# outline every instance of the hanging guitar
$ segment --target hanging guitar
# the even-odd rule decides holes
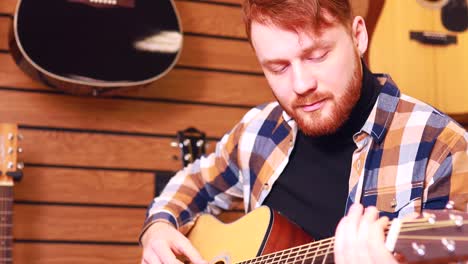
[[[254,264],[279,263],[284,264],[315,263],[334,263],[334,238],[331,238],[315,241],[297,226],[288,221],[285,217],[267,207],[262,206],[233,223],[224,224],[212,216],[207,214],[199,217],[194,227],[190,232],[188,236],[194,246],[209,263],[224,264],[245,263]],[[386,247],[392,252],[398,262],[407,263],[445,263],[468,260],[468,247],[467,214],[450,210],[442,210],[440,211],[426,211],[420,218],[408,221],[394,220],[387,235]]]
[[[182,35],[180,21],[174,3],[170,0],[19,0],[14,16],[13,28],[10,32],[10,49],[15,60],[20,67],[34,78],[53,88],[80,95],[98,95],[111,94],[116,90],[144,86],[163,76],[175,65],[182,47]]]
[[[17,146],[19,137],[17,127],[15,124],[0,124],[0,264],[9,264],[13,263],[13,255],[12,251],[13,243],[12,229],[13,223],[13,189],[14,181],[19,181],[22,176],[23,164],[17,162],[17,153],[22,151]]]
[[[385,2],[370,43],[369,52],[369,63],[371,71],[389,73],[404,93],[431,104],[447,113],[463,113],[468,112],[466,105],[468,98],[468,76],[467,72],[468,62],[468,0],[408,0],[404,1],[390,0],[375,0]]]

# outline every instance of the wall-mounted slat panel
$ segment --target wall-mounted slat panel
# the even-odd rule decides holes
[[[88,133],[74,133],[54,131],[47,131],[25,130],[23,129],[19,131],[24,135],[24,140],[20,143],[24,149],[21,159],[28,163],[39,164],[62,165],[90,167],[139,169],[175,171],[181,168],[182,164],[181,160],[176,160],[180,155],[180,150],[169,146],[173,139],[167,138],[144,137],[107,135]],[[208,152],[212,152],[215,144],[209,144]]]
[[[26,125],[89,129],[119,131],[149,133],[172,134],[189,126],[194,126],[203,131],[210,137],[219,137],[232,128],[235,123],[245,114],[246,110],[241,108],[232,108],[184,104],[175,104],[156,102],[146,102],[135,100],[125,100],[90,98],[83,98],[65,95],[53,94],[28,93],[13,91],[0,90],[0,101],[2,105],[0,109],[0,117],[2,122],[14,122]]]
[[[153,198],[154,194],[154,173],[119,171],[90,170],[86,169],[72,169],[40,167],[32,167],[26,166],[23,179],[19,182],[15,184],[14,191],[15,200],[22,200],[44,202],[77,203],[126,205],[132,205],[147,206]]]
[[[96,264],[120,264],[139,263],[141,256],[141,249],[139,246],[109,245],[91,245],[69,244],[43,243],[15,243],[13,251],[14,253],[14,259],[13,263],[18,264],[40,264],[63,263]]]
[[[257,76],[217,72],[201,71],[186,69],[176,69],[169,72],[168,75],[146,87],[136,89],[120,93],[123,95],[133,97],[168,99],[208,103],[213,103],[237,105],[241,104],[248,105],[257,105],[265,102],[274,100],[274,98],[264,76]],[[23,88],[48,91],[53,91],[39,82],[32,79],[23,72],[15,63],[10,54],[0,54],[0,86],[18,88]]]
[[[14,223],[13,234],[15,239],[28,240],[51,240],[90,241],[137,242],[145,216],[146,209],[99,207],[70,206],[52,205],[39,205],[15,204],[14,209]]]

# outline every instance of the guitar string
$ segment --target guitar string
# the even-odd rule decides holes
[[[440,240],[441,238],[445,238],[450,239],[456,241],[468,241],[468,237],[461,237],[453,236],[449,237],[443,236],[425,236],[405,235],[400,235],[399,238],[414,239],[425,239]],[[403,230],[400,232],[406,232],[410,231],[421,230],[437,228],[444,227],[453,226],[453,221],[447,220],[449,221],[443,221],[443,223],[441,224],[432,224],[428,223],[427,225],[422,226],[419,228],[413,228],[409,230]],[[322,253],[318,255],[317,254],[317,250],[314,255],[311,263],[314,263],[315,258],[318,256],[325,256],[324,261],[326,260],[326,256],[330,255],[329,254],[334,252],[333,249],[330,253],[328,249],[334,244],[334,241],[330,241],[328,248],[325,253]],[[310,256],[307,251],[305,255],[305,260],[310,258],[312,256]],[[451,222],[451,224],[444,224],[444,222]],[[468,223],[468,220],[463,222]],[[321,251],[325,250],[322,247]]]
[[[278,262],[267,262],[270,263],[280,263],[285,260],[283,257],[284,253],[288,251],[292,251],[297,248],[299,250],[294,252],[294,256],[290,256],[291,252],[286,254],[286,260],[290,260],[290,258],[294,257],[295,260],[298,257],[304,256],[304,260],[303,262],[311,257],[308,253],[313,253],[313,263],[317,257],[325,256],[324,260],[325,262],[327,256],[335,251],[330,249],[334,244],[334,237],[317,241],[304,245],[295,247],[269,254],[260,256],[260,257],[251,260],[255,261],[249,263],[255,264],[257,259],[261,261],[266,260],[263,258],[268,257],[269,260],[270,257],[277,258],[278,253],[281,253],[280,259],[278,259]],[[433,224],[429,223],[424,219],[414,219],[417,221],[413,221],[403,224],[411,226],[409,228],[404,226],[402,227],[400,232],[418,231],[421,230],[437,228],[453,226],[453,220],[440,221]],[[400,235],[399,238],[425,238],[426,236],[405,236]],[[427,236],[428,238],[441,239],[442,236],[435,237]],[[466,238],[458,239],[458,236],[451,240],[464,240]],[[326,253],[317,254],[318,252],[326,250]],[[427,222],[423,225],[414,222]],[[468,223],[468,221],[463,221],[463,223]],[[305,250],[305,254],[301,252]],[[327,244],[322,242],[327,241]],[[467,237],[465,241],[468,241]],[[307,247],[307,249],[303,248]],[[309,251],[313,250],[313,252]]]

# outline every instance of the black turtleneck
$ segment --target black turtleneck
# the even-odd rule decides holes
[[[339,220],[343,217],[348,193],[348,183],[351,167],[353,153],[356,148],[352,136],[362,128],[374,105],[380,92],[381,87],[377,80],[367,68],[363,62],[363,77],[360,98],[353,109],[348,119],[335,134],[318,137],[311,137],[303,134],[299,129],[294,148],[288,164],[274,185],[264,204],[278,211],[297,224],[316,239],[320,239],[333,236]]]

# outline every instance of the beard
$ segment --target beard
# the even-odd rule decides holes
[[[360,62],[359,56],[357,54],[357,59],[355,60],[353,73],[344,92],[341,96],[337,97],[331,92],[321,92],[315,91],[309,94],[298,96],[292,103],[290,108],[286,107],[280,102],[281,105],[288,115],[295,120],[300,130],[306,135],[315,137],[329,135],[335,133],[348,119],[361,94],[362,80],[362,70],[359,64]],[[331,109],[329,113],[324,113],[324,108],[322,108],[312,112],[305,112],[301,106],[311,104],[323,100],[325,104],[331,104]]]

